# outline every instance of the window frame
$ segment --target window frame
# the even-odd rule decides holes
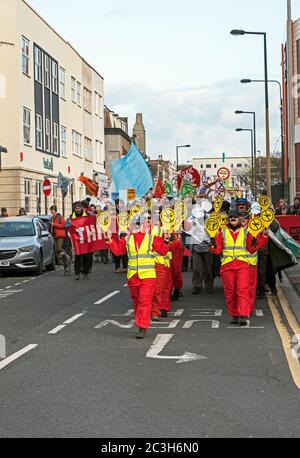
[[[36,149],[41,150],[43,150],[43,118],[41,114],[36,113],[35,120],[36,123],[35,128],[36,147]],[[38,144],[38,132],[40,135],[41,145]],[[40,121],[40,129],[38,129],[39,125],[39,122],[37,121]]]
[[[24,36],[22,35],[21,39],[22,41],[22,73],[27,76],[30,76],[29,70],[30,68],[29,64],[30,60],[30,40],[29,40]],[[25,60],[27,65],[26,67],[27,71],[24,71],[24,64]],[[25,47],[24,45],[25,43]]]
[[[23,106],[23,141],[24,145],[29,146],[31,146],[31,110],[26,107]],[[25,141],[25,129],[28,129],[29,131],[29,142]],[[24,121],[26,121],[24,116],[25,114],[29,114],[29,124]]]
[[[44,52],[44,86],[49,89],[51,89],[51,61],[50,57],[46,54]],[[47,66],[46,64],[47,61]]]
[[[51,121],[49,118],[45,118],[45,152],[50,153],[51,153]],[[48,146],[48,150],[47,147],[47,145]],[[48,145],[47,144],[48,142]]]
[[[59,72],[59,89],[60,97],[65,100],[66,100],[66,70],[62,67],[60,65]],[[62,76],[63,74],[63,78],[62,80]],[[62,90],[63,87],[63,92]]]
[[[59,95],[58,93],[59,89],[58,74],[58,63],[54,60],[52,58],[51,63],[51,68],[52,86],[52,90],[55,94]],[[54,70],[55,68],[55,72]]]
[[[41,84],[43,84],[43,77],[42,58],[42,51],[39,47],[35,45],[34,50],[34,79]],[[37,60],[37,56],[39,56],[39,63]]]
[[[59,125],[54,120],[52,123],[52,135],[53,139],[52,144],[52,151],[54,155],[59,155]],[[56,145],[56,149],[55,147]]]
[[[76,102],[78,106],[81,106],[81,83],[78,81],[76,81]]]
[[[61,125],[60,128],[60,153],[61,157],[67,158],[67,129],[65,126]]]

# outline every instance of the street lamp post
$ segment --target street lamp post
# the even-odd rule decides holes
[[[178,153],[180,148],[189,148],[192,146],[190,145],[182,145],[180,146],[176,146],[176,169],[178,173],[179,169],[179,158]]]
[[[273,83],[278,84],[279,88],[280,100],[280,115],[281,137],[281,144],[282,166],[282,178],[283,194],[282,193],[283,197],[285,193],[284,184],[285,177],[284,172],[284,164],[285,152],[284,140],[283,119],[283,103],[282,84],[277,80],[268,80],[268,83]],[[243,79],[242,78],[241,83],[245,84],[254,83],[264,83],[264,80]]]
[[[236,132],[241,132],[245,131],[247,132],[251,132],[251,155],[252,169],[251,178],[252,184],[252,188],[255,188],[254,183],[255,183],[254,174],[254,140],[253,129],[248,129],[238,128],[237,127]],[[256,199],[256,194],[255,197]]]
[[[254,169],[254,182],[252,182],[253,187],[254,185],[253,191],[255,199],[257,198],[257,169],[256,152],[257,148],[256,125],[256,112],[236,110],[238,111],[235,111],[235,114],[251,114],[253,117],[253,152],[252,169]]]
[[[265,32],[252,32],[241,30],[232,30],[231,34],[235,36],[246,35],[259,35],[263,36],[264,40],[264,66],[265,80],[264,78],[265,86],[265,107],[266,129],[266,175],[267,189],[267,193],[270,198],[272,197],[271,176],[271,168],[270,145],[270,126],[269,103],[268,80],[268,70],[267,47],[267,36]]]

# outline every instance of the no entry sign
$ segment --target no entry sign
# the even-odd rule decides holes
[[[48,197],[51,193],[51,188],[52,190],[51,183],[47,178],[43,183],[42,188],[44,195]]]
[[[228,180],[230,177],[230,170],[226,167],[222,167],[218,169],[217,176],[224,181]]]

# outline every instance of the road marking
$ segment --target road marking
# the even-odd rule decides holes
[[[223,313],[224,312],[220,309],[193,309],[190,311],[198,311],[199,313],[190,315],[193,317],[197,317],[206,316],[206,317],[211,316],[221,317]]]
[[[48,333],[48,334],[52,334],[52,335],[56,334],[62,330],[62,329],[66,327],[66,325],[60,325],[58,326],[49,332]]]
[[[18,286],[22,283],[20,281],[19,283],[15,283],[14,286]]]
[[[28,280],[26,280],[21,283],[26,283],[30,281]]]
[[[151,329],[170,329],[177,328],[175,327],[179,324],[180,320],[172,320],[170,323],[166,322],[151,322],[156,324],[154,325],[151,324]]]
[[[127,283],[126,284],[125,283],[123,287],[127,287],[128,286]]]
[[[128,311],[123,314],[119,315],[121,314],[114,314],[111,316],[115,317],[130,316],[134,315],[134,309],[129,309]]]
[[[208,358],[192,353],[186,352],[180,356],[163,356],[159,355],[175,334],[161,334],[157,335],[154,341],[146,355],[147,358],[161,359],[166,360],[166,359],[171,360],[177,360],[176,363],[181,363],[188,362],[196,360],[206,359]]]
[[[121,292],[119,291],[114,291],[114,292],[106,296],[93,304],[98,305],[106,301],[110,298]]]
[[[78,319],[83,316],[86,312],[83,313],[79,314],[78,314],[67,320],[63,323],[65,325],[70,324]]]
[[[12,288],[12,286],[8,286],[4,289],[8,289]]]
[[[175,312],[169,312],[168,315],[171,316],[173,315],[174,317],[178,317],[183,315],[184,311],[184,309],[177,309],[177,311]]]
[[[267,295],[267,300],[273,316],[274,321],[282,342],[283,349],[285,353],[292,377],[298,389],[300,389],[300,365],[299,360],[294,358],[291,350],[293,346],[291,337],[286,327],[283,323],[279,312],[276,306],[273,298],[271,295]],[[288,319],[292,317],[290,316],[286,318]]]
[[[122,324],[114,320],[106,320],[102,322],[100,322],[96,327],[95,325],[95,329],[100,329],[110,324],[111,324],[120,328],[128,329],[133,327],[135,322],[134,320],[131,321],[127,324]]]
[[[246,329],[265,329],[265,327],[261,327],[249,326],[240,326],[236,325],[238,326],[228,326],[227,329],[241,329],[239,330]]]
[[[259,317],[264,317],[264,315],[263,310],[259,309],[256,309],[255,312],[256,316]]]
[[[32,350],[38,346],[37,344],[32,344],[27,346],[5,359],[1,362],[0,363],[0,370],[1,370],[8,365],[23,355],[27,353]]]
[[[31,280],[34,280],[38,277],[32,277]]]
[[[183,329],[188,329],[192,327],[194,323],[200,323],[202,322],[207,323],[205,322],[211,323],[211,328],[214,329],[218,329],[220,325],[220,322],[216,320],[190,320],[192,321],[188,321],[183,325]]]

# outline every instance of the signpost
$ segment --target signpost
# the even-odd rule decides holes
[[[45,213],[46,215],[48,211],[47,204],[47,197],[50,196],[52,187],[51,184],[50,180],[46,179],[45,179],[42,186],[42,190],[45,196]]]
[[[230,170],[226,167],[222,167],[218,169],[217,174],[218,178],[222,179],[223,181],[227,181],[230,177]]]

